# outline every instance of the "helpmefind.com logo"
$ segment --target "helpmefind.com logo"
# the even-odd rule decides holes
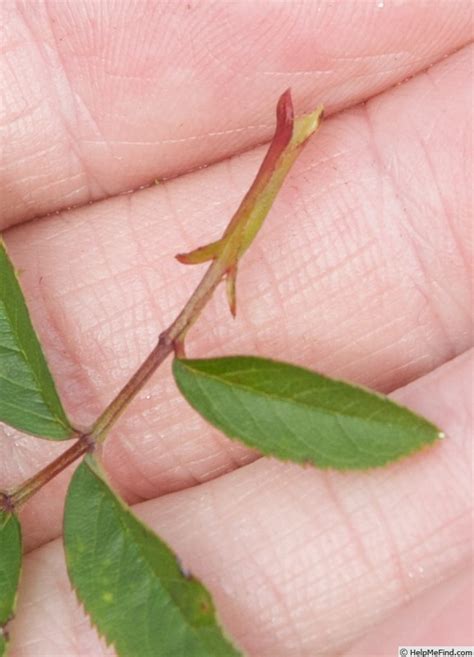
[[[452,647],[454,646],[430,646],[402,646],[404,647],[399,647],[398,652],[399,657],[474,657],[474,647],[462,646]]]

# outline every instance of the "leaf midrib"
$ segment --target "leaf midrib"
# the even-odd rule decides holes
[[[380,420],[375,420],[348,413],[347,414],[339,413],[324,406],[315,406],[306,402],[273,394],[259,390],[257,391],[253,388],[242,383],[230,382],[220,377],[201,370],[192,368],[187,365],[182,365],[189,371],[202,378],[212,380],[223,386],[230,388],[237,388],[255,396],[260,396],[268,398],[269,400],[287,403],[294,406],[308,408],[314,412],[319,411],[338,418],[350,418],[353,420],[357,420],[374,424],[378,424],[389,425],[395,427],[399,427],[399,423],[388,422],[384,419]],[[258,372],[254,369],[241,370],[233,371],[233,374],[244,374],[250,372]],[[357,388],[346,382],[340,382],[344,385],[348,386],[357,390]],[[410,411],[418,420],[421,419],[417,415]],[[378,395],[377,391],[371,394]],[[382,402],[386,400],[381,398]]]
[[[296,435],[299,441],[308,448],[314,451],[323,459],[327,462],[332,458],[328,453],[321,449],[320,445],[311,444],[306,441],[299,432],[296,432],[287,425],[284,421],[280,413],[275,412],[278,416],[281,422],[284,422],[291,434]],[[372,452],[363,449],[360,444],[352,439],[343,425],[340,421],[338,416],[336,415],[338,426],[346,441],[350,442],[354,448],[359,454],[372,456]],[[246,434],[247,442],[259,450],[262,454],[275,455],[274,449],[259,445],[257,446],[255,442],[247,432]],[[354,459],[339,458],[339,463],[344,464],[343,467],[347,468],[354,463]],[[393,450],[388,451],[378,448],[378,452],[384,454],[388,459],[393,458],[394,454]],[[209,402],[213,408],[214,415],[216,415],[216,406],[208,395],[207,397]],[[231,435],[238,439],[239,435],[243,436],[234,429]],[[202,382],[198,381],[199,388],[205,392]],[[291,461],[291,457],[287,455],[286,460]],[[221,421],[221,425],[225,426],[225,422]],[[282,403],[287,404],[286,399]],[[244,405],[241,399],[238,400]],[[231,394],[235,394],[234,389]],[[304,462],[303,459],[298,462]]]
[[[159,576],[154,569],[145,555],[140,542],[135,537],[134,530],[127,521],[125,514],[129,514],[132,525],[135,520],[138,524],[140,521],[134,518],[130,511],[116,497],[112,490],[108,489],[108,491],[111,495],[112,499],[119,522],[124,534],[136,545],[142,562],[151,574],[153,579],[158,582],[168,598],[178,612],[186,626],[190,629],[195,637],[199,642],[204,650],[208,651],[202,634],[196,626],[192,625],[163,582],[164,578]],[[221,628],[223,637],[228,640]],[[151,533],[151,538],[155,541],[155,537]],[[217,619],[214,619],[215,625],[217,628]],[[170,576],[169,581],[174,581]],[[99,483],[105,485],[104,481]]]

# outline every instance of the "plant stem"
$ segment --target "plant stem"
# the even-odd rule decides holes
[[[109,430],[131,401],[166,358],[174,351],[178,351],[179,355],[183,355],[183,343],[185,334],[196,320],[226,272],[226,268],[220,260],[214,260],[206,272],[192,295],[181,312],[170,326],[160,334],[158,343],[146,359],[108,406],[94,424],[90,434],[94,441],[99,443],[104,441]]]
[[[35,475],[21,484],[13,493],[0,493],[0,510],[11,512],[16,510],[41,488],[69,465],[88,452],[94,450],[96,445],[104,441],[109,430],[131,401],[166,358],[174,351],[183,352],[182,342],[187,331],[197,318],[225,273],[225,268],[220,261],[215,260],[208,269],[183,309],[174,321],[160,336],[157,345],[99,417],[89,432],[79,434],[76,442],[67,450]]]
[[[156,370],[173,351],[177,357],[184,357],[184,339],[188,330],[195,322],[220,282],[227,276],[227,291],[231,312],[235,316],[235,280],[238,262],[253,240],[261,226],[286,176],[308,138],[316,131],[324,112],[321,105],[315,111],[294,121],[290,91],[288,89],[281,97],[277,106],[277,125],[272,142],[253,183],[227,227],[221,239],[187,254],[177,255],[179,261],[188,264],[195,264],[211,260],[211,263],[191,297],[171,325],[160,334],[158,342],[153,350],[99,417],[89,432],[76,432],[77,441],[59,457],[11,493],[0,492],[0,510],[11,512],[21,505],[43,486],[78,458],[104,441],[111,427]]]
[[[81,434],[73,445],[45,467],[29,479],[22,483],[13,493],[7,494],[3,493],[0,497],[0,509],[7,511],[12,511],[17,509],[21,506],[33,495],[41,488],[69,465],[73,463],[79,457],[94,449],[94,443],[89,434]]]

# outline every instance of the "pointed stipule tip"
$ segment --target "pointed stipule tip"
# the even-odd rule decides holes
[[[294,112],[292,98],[291,94],[291,90],[289,87],[280,97],[277,106],[277,124],[283,128],[283,126],[287,127],[292,126],[294,119]]]
[[[289,87],[282,93],[280,97],[278,102],[279,104],[281,103],[287,105],[292,105],[292,98],[291,87]]]

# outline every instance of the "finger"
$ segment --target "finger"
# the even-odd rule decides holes
[[[173,546],[186,566],[206,583],[214,594],[224,625],[250,657],[305,657],[333,655],[386,616],[424,590],[460,570],[472,554],[472,449],[470,433],[472,418],[470,387],[473,353],[455,359],[398,392],[393,396],[441,425],[448,437],[435,447],[385,468],[361,473],[322,471],[263,459],[208,483],[137,506],[137,512]],[[60,575],[61,547],[57,541],[34,552],[28,557],[18,615],[13,625],[14,636],[12,657],[46,653],[52,640],[59,651],[77,640],[93,641],[72,593],[68,590],[64,569]],[[38,639],[36,618],[42,618],[42,633]],[[92,655],[97,644],[87,643]],[[58,633],[58,609],[62,615]],[[35,653],[28,648],[33,640]]]
[[[238,284],[240,315],[233,323],[218,298],[190,335],[189,353],[202,356],[223,353],[254,353],[292,361],[381,390],[395,389],[471,346],[469,251],[470,196],[461,184],[470,165],[463,145],[471,109],[469,88],[470,56],[467,51],[369,105],[328,121],[304,153],[251,252],[241,265]],[[130,197],[117,199],[6,233],[16,266],[23,270],[22,283],[67,408],[77,424],[90,424],[153,346],[160,331],[174,318],[201,274],[197,269],[184,269],[170,257],[177,251],[194,247],[219,234],[246,187],[262,153],[256,153],[188,177]],[[117,485],[131,502],[152,497],[217,476],[256,457],[253,453],[208,427],[178,395],[166,366],[150,383],[121,420],[106,447],[105,462]],[[17,484],[63,447],[13,435],[0,442],[4,486]],[[47,540],[60,530],[60,513],[52,516],[50,499],[60,506],[67,475],[49,485],[25,510],[26,533]],[[404,119],[394,125],[394,115]]]
[[[474,628],[472,623],[473,613],[473,594],[474,586],[472,566],[468,566],[453,577],[429,589],[401,608],[384,622],[369,631],[367,635],[344,653],[344,657],[358,657],[376,655],[380,657],[392,657],[398,654],[398,646],[471,646],[474,642]]]
[[[404,4],[374,1],[366,3],[249,3],[122,3],[110,2],[2,3],[4,28],[2,61],[5,93],[0,189],[2,226],[121,192],[210,163],[269,139],[272,130],[274,102],[286,87],[293,86],[299,112],[323,101],[331,111],[350,106],[417,72],[471,40],[470,3],[419,1]]]

